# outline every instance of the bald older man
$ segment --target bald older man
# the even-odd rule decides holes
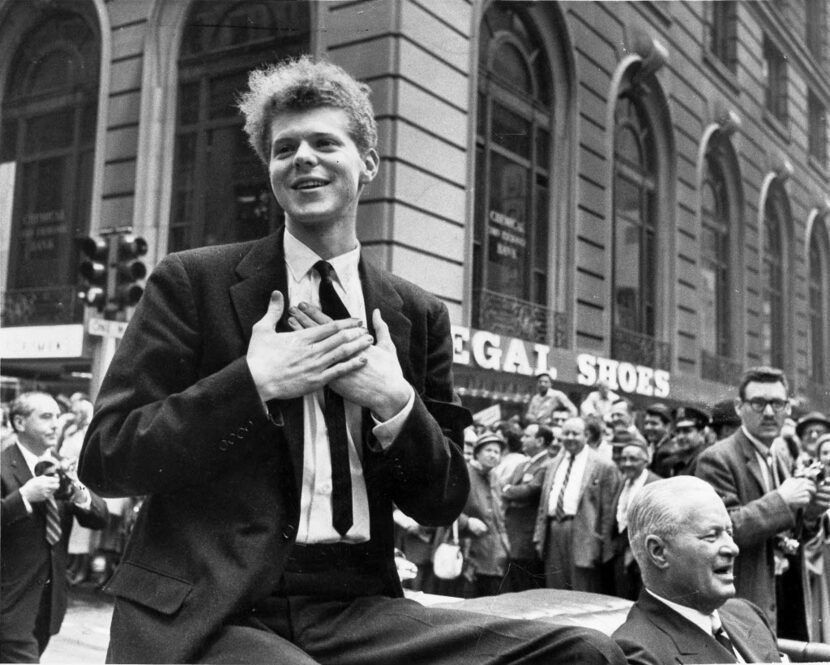
[[[627,517],[630,543],[645,586],[624,623],[612,636],[625,652],[629,664],[663,665],[678,663],[781,662],[775,637],[764,613],[749,601],[735,598],[734,563],[739,550],[732,536],[732,524],[724,503],[707,482],[694,477],[679,476],[647,484],[633,499]]]

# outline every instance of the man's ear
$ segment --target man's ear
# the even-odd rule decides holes
[[[736,397],[734,401],[734,409],[736,414],[739,418],[743,418],[742,417],[740,410],[742,405],[742,401],[740,397]]]
[[[646,535],[644,542],[646,554],[648,558],[656,568],[663,570],[669,565],[666,556],[666,545],[661,537],[654,535]]]
[[[380,160],[377,151],[374,149],[370,149],[362,156],[363,168],[360,174],[359,181],[361,185],[367,184],[373,180],[378,173]]]

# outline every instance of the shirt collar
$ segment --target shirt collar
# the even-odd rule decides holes
[[[765,458],[770,454],[770,447],[762,442],[754,436],[750,434],[744,425],[742,424],[741,429],[743,433],[749,440],[754,446],[759,453]]]
[[[705,614],[693,608],[673,602],[657,594],[649,589],[645,589],[649,594],[675,611],[689,621],[700,628],[703,632],[709,635],[713,635],[713,616],[717,616],[719,622],[719,617],[716,609],[712,614]]]
[[[300,282],[308,273],[317,261],[321,260],[320,256],[294,236],[286,228],[283,242],[286,265],[294,282]],[[327,260],[334,269],[337,279],[342,282],[342,276],[352,272],[356,273],[360,257],[360,243],[358,242],[355,248],[345,253]]]
[[[16,443],[32,475],[34,475],[34,472],[36,464],[43,459],[53,459],[48,449],[40,458],[29,450],[17,439]]]

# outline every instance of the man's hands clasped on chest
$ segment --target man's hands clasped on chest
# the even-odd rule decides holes
[[[369,360],[363,352],[372,347],[373,339],[357,319],[352,318],[335,321],[329,319],[322,325],[304,328],[295,326],[292,332],[279,333],[274,330],[284,310],[284,300],[280,291],[273,291],[267,312],[253,327],[246,358],[253,379],[260,397],[263,401],[294,398],[313,392],[339,378],[366,366]]]
[[[385,421],[397,414],[406,406],[412,392],[412,388],[403,376],[394,344],[391,338],[388,327],[382,318],[379,310],[375,309],[372,315],[372,321],[377,337],[377,342],[360,352],[360,356],[366,361],[358,367],[339,374],[329,382],[329,387],[349,401],[370,409],[378,420]],[[305,333],[329,326],[334,322],[318,308],[306,303],[300,303],[298,307],[290,307],[288,323],[297,333]]]

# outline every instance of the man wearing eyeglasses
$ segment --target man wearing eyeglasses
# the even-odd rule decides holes
[[[756,367],[746,371],[739,386],[739,396],[735,401],[735,410],[742,423],[737,431],[704,451],[698,459],[696,475],[709,482],[724,501],[732,521],[735,541],[740,549],[735,565],[735,584],[738,596],[752,601],[766,613],[773,628],[784,623],[784,608],[779,612],[782,593],[776,594],[776,574],[782,574],[785,539],[803,531],[807,533],[830,504],[830,491],[826,488],[818,488],[813,480],[793,477],[785,461],[770,448],[790,412],[787,379],[781,370],[768,367]],[[778,630],[778,636],[807,639],[799,630],[781,625]],[[790,597],[799,598],[800,594],[788,590]]]

